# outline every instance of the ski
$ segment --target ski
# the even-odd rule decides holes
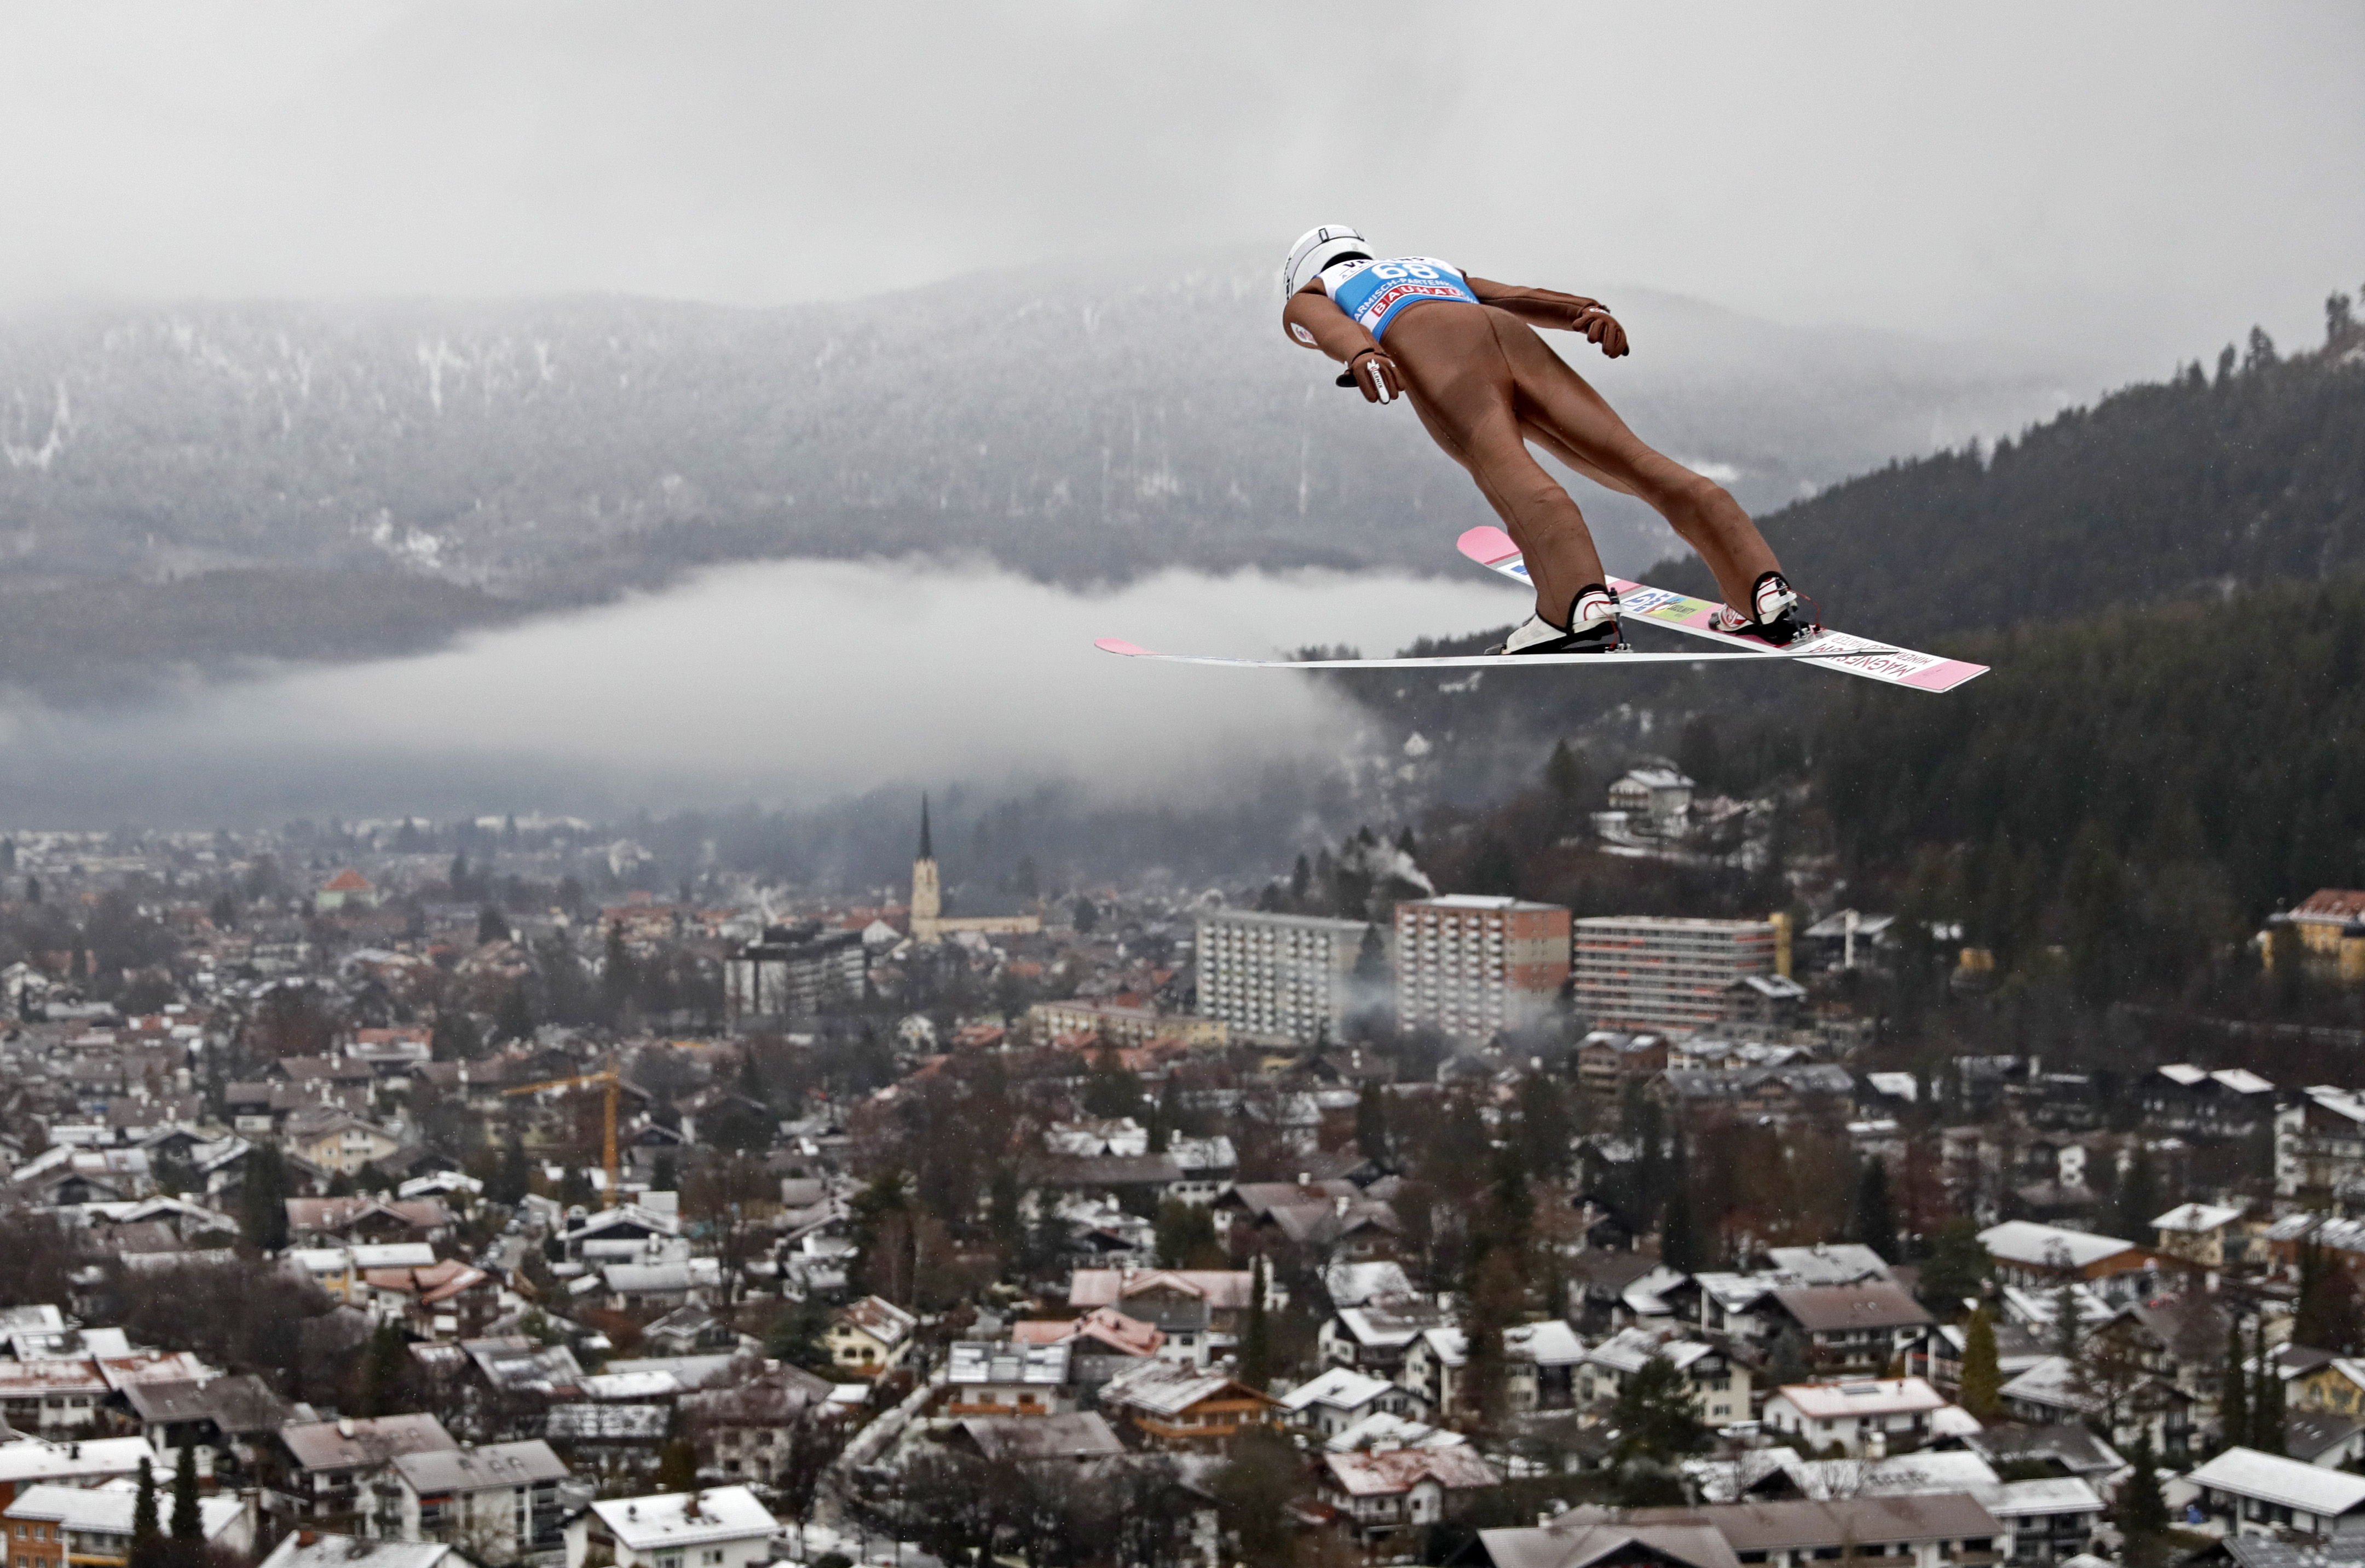
[[[1800,658],[1806,663],[1886,683],[1935,693],[1949,691],[1988,671],[1988,666],[1886,644],[1828,629],[1788,648],[1774,649],[1751,640],[1717,632],[1709,624],[1718,604],[1613,577],[1608,584],[1620,597],[1621,620],[1660,625],[1743,652],[1726,656]],[[1457,543],[1461,553],[1474,563],[1532,588],[1519,548],[1501,528],[1482,525],[1463,532]]]
[[[1121,639],[1102,638],[1093,644],[1102,651],[1131,658],[1238,668],[1312,670],[1333,669],[1423,669],[1465,667],[1495,669],[1548,666],[1591,666],[1613,670],[1646,662],[1691,664],[1769,657],[1807,660],[1830,656],[1821,648],[1811,653],[1767,649],[1755,653],[1633,652],[1630,651],[1504,655],[1487,654],[1420,657],[1316,659],[1257,659],[1229,656],[1159,653]],[[1866,657],[1897,652],[1875,646]]]

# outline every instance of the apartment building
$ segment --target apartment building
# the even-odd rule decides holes
[[[1255,1033],[1283,1035],[1307,1046],[1339,1037],[1348,1014],[1366,1002],[1356,986],[1355,971],[1369,925],[1358,921],[1226,909],[1201,913],[1196,926],[1197,1005],[1202,1014]]]
[[[1691,1031],[1722,1024],[1735,1005],[1735,988],[1776,973],[1777,931],[1772,922],[1637,916],[1604,916],[1574,921],[1574,1008],[1578,1016],[1600,1029]]]
[[[1397,1015],[1402,1027],[1430,1027],[1451,1036],[1484,1041],[1500,1030],[1523,1028],[1549,1016],[1569,976],[1570,911],[1563,907],[1508,898],[1457,894],[1397,904],[1395,916]]]

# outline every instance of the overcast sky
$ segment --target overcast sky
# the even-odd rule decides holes
[[[1316,220],[1357,221],[1386,247],[1441,253],[1490,274],[1600,290],[1641,281],[1790,321],[1842,320],[2005,339],[2064,330],[2131,364],[2201,350],[2263,319],[2287,340],[2315,338],[2324,294],[2365,280],[2365,8],[2355,5],[1721,5],[1164,4],[924,5],[537,3],[132,5],[80,1],[0,9],[0,300],[74,295],[494,294],[596,289],[758,304],[843,297],[1058,255],[1286,241]]]

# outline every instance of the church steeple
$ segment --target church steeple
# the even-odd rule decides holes
[[[909,910],[910,935],[926,945],[939,940],[942,898],[938,869],[933,854],[932,838],[927,797],[924,794],[921,827],[917,856],[913,863]]]

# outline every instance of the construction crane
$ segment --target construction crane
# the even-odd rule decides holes
[[[604,1086],[603,1159],[605,1173],[605,1206],[611,1208],[620,1205],[620,1167],[618,1128],[621,1076],[617,1070],[611,1068],[596,1072],[550,1080],[503,1090],[505,1097],[583,1087]]]

